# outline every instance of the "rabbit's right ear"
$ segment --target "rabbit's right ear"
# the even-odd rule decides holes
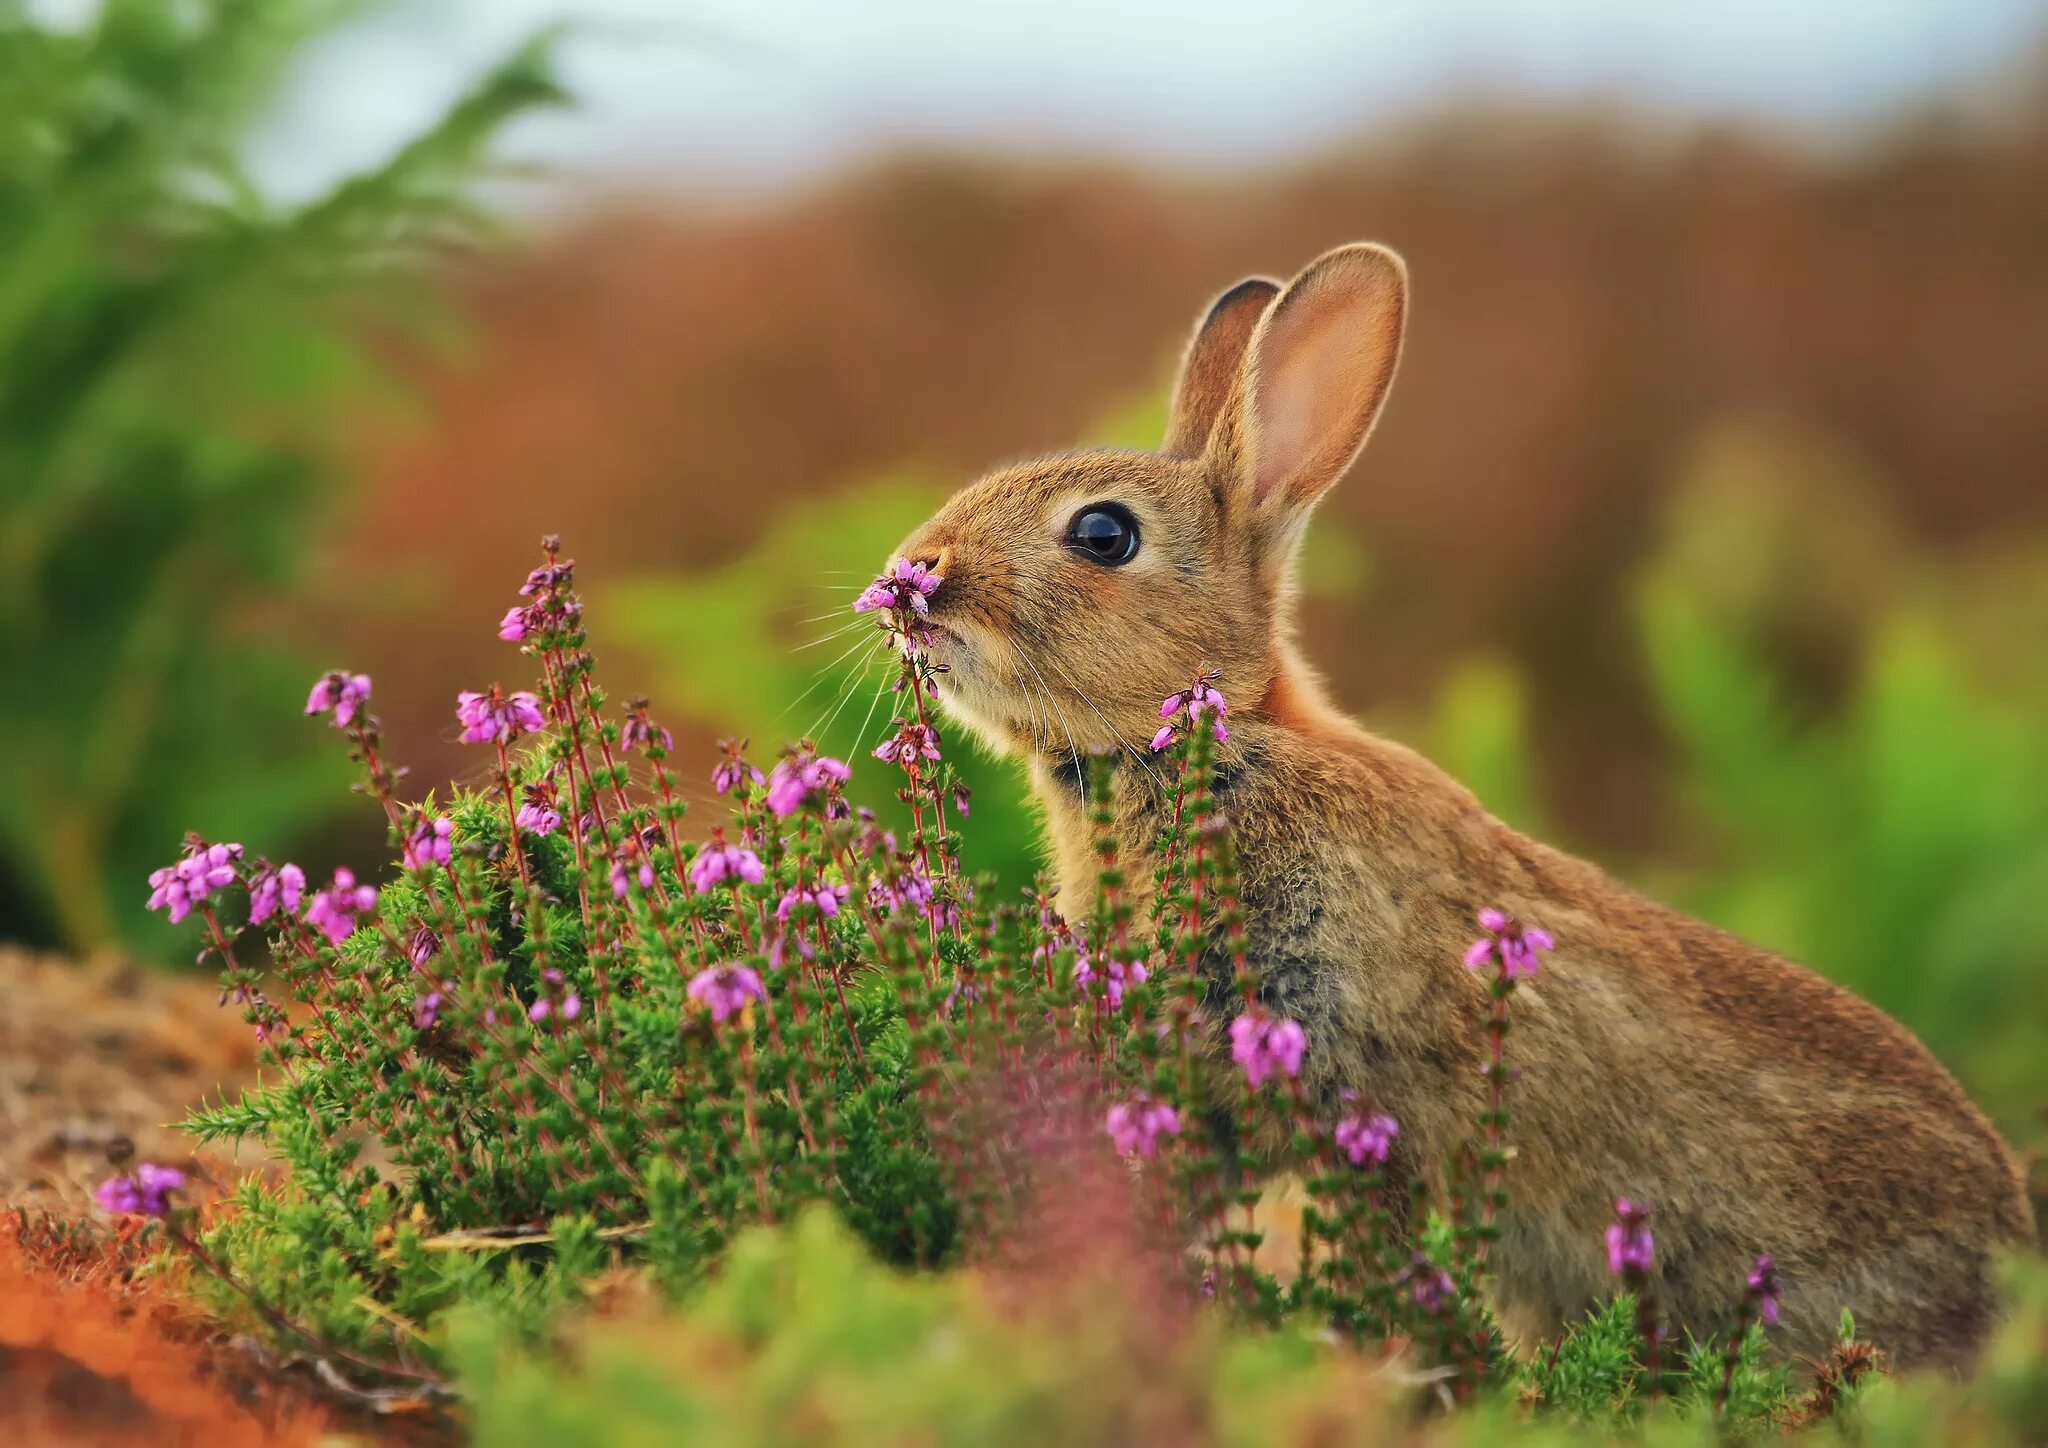
[[[1195,458],[1201,456],[1238,380],[1247,348],[1260,318],[1281,289],[1277,283],[1256,276],[1239,283],[1220,295],[1197,325],[1183,356],[1162,448],[1168,454]]]
[[[1240,380],[1223,423],[1210,438],[1210,452],[1235,479],[1260,532],[1279,542],[1296,536],[1311,507],[1350,465],[1376,421],[1400,357],[1407,305],[1407,270],[1397,253],[1376,244],[1354,244],[1332,250],[1306,268],[1264,312],[1247,349]]]

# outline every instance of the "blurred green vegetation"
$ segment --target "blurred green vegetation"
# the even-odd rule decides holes
[[[479,1312],[459,1328],[456,1351],[479,1445],[598,1445],[654,1443],[1040,1444],[1209,1443],[1232,1445],[1367,1442],[1425,1445],[1561,1445],[1603,1440],[1658,1445],[1790,1440],[1762,1426],[1764,1412],[1789,1429],[1816,1410],[1802,1383],[1788,1400],[1783,1369],[1744,1360],[1725,1433],[1710,1412],[1721,1376],[1711,1348],[1673,1397],[1646,1407],[1628,1386],[1637,1373],[1627,1308],[1599,1313],[1553,1355],[1533,1357],[1505,1390],[1449,1416],[1429,1411],[1425,1378],[1300,1332],[1234,1329],[1217,1313],[1188,1320],[1151,1296],[1140,1265],[1118,1259],[1113,1241],[1083,1246],[1038,1280],[901,1274],[875,1264],[831,1218],[818,1213],[781,1230],[758,1229],[736,1241],[724,1271],[680,1311],[660,1315],[622,1282],[564,1354],[536,1355],[516,1335]],[[1858,1380],[1819,1422],[1819,1434],[1870,1445],[2037,1443],[2048,1427],[2048,1273],[2031,1260],[2011,1273],[2014,1309],[1969,1385],[1941,1377]],[[1539,1395],[1553,1411],[1529,1411]]]
[[[2028,1138],[2048,1088],[2048,754],[2048,553],[2038,543],[2005,545],[1982,557],[1942,558],[1914,546],[1884,510],[1865,471],[1818,437],[1783,424],[1742,419],[1707,434],[1684,463],[1661,545],[1641,571],[1632,602],[1646,678],[1675,750],[1668,844],[1652,858],[1620,863],[1657,895],[1828,974],[1911,1025],[2018,1140]],[[1452,672],[1425,738],[1433,753],[1515,823],[1540,819],[1530,780],[1540,772],[1513,671],[1487,662]]]
[[[264,605],[297,577],[343,480],[340,448],[370,398],[389,388],[391,334],[422,338],[437,320],[426,265],[449,246],[479,236],[483,217],[469,196],[490,142],[513,115],[559,99],[542,40],[512,56],[387,162],[302,205],[280,206],[258,193],[240,162],[246,139],[303,46],[363,8],[346,0],[109,0],[81,26],[54,26],[20,3],[0,3],[0,650],[8,676],[0,737],[0,897],[9,935],[56,941],[74,950],[154,939],[142,914],[147,870],[174,857],[187,828],[278,842],[318,822],[347,766],[279,708],[331,661],[302,656],[263,624]]]

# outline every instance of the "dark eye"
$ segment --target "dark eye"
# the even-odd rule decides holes
[[[1117,503],[1107,502],[1090,505],[1079,512],[1069,525],[1066,543],[1069,549],[1089,561],[1107,567],[1119,566],[1130,561],[1139,549],[1138,523],[1128,509]]]

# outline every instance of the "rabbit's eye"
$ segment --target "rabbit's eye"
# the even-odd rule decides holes
[[[1078,513],[1069,525],[1066,544],[1069,549],[1086,560],[1107,567],[1119,566],[1130,561],[1139,549],[1138,521],[1120,504],[1110,502],[1089,505]]]

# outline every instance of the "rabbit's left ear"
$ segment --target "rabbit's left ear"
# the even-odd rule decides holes
[[[1246,351],[1258,322],[1281,289],[1277,283],[1255,276],[1239,283],[1219,296],[1196,326],[1183,355],[1162,449],[1167,454],[1200,458],[1240,376]]]
[[[1247,350],[1229,424],[1211,439],[1249,493],[1253,513],[1284,522],[1283,532],[1290,533],[1312,504],[1347,469],[1369,435],[1393,378],[1401,350],[1407,302],[1407,270],[1399,255],[1380,245],[1357,243],[1330,251],[1306,268],[1263,313]]]

